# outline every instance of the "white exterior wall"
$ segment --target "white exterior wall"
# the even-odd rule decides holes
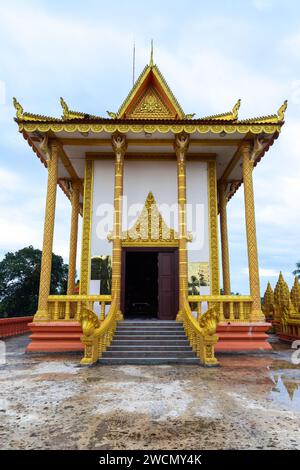
[[[152,192],[162,215],[168,226],[178,231],[177,196],[177,166],[176,161],[153,161],[139,160],[131,161],[125,159],[124,168],[123,231],[131,228],[137,219],[150,191]],[[207,162],[187,161],[186,169],[187,191],[187,230],[193,232],[193,241],[188,243],[188,262],[209,262],[209,234],[208,211],[208,193]],[[112,255],[112,244],[103,235],[104,231],[112,231],[113,227],[114,168],[114,160],[94,160],[92,224],[91,231],[91,257],[95,256]],[[210,294],[210,288],[202,286],[200,290],[201,294]],[[91,290],[98,290],[98,285],[94,286],[91,282]],[[169,212],[166,206],[173,206],[174,210]]]
[[[91,257],[95,256],[112,255],[112,243],[108,241],[104,235],[104,231],[108,232],[113,230],[113,216],[114,182],[114,162],[112,158],[111,160],[94,160],[93,193],[93,204],[92,215],[91,238]],[[102,218],[104,214],[106,218]]]
[[[208,200],[208,171],[206,162],[194,161],[187,161],[186,166],[187,205],[187,230],[193,233],[193,241],[188,243],[188,262],[205,262],[209,263],[209,245]],[[210,286],[200,286],[200,293],[204,295],[210,294]]]
[[[137,161],[133,161],[125,160],[124,173],[124,183],[123,220],[123,231],[132,227],[145,203],[149,192],[152,192],[161,213],[169,227],[178,230],[178,217],[176,205],[177,205],[177,169],[175,161],[147,161],[143,160]],[[169,217],[168,211],[163,206],[164,204],[170,206],[174,206],[175,212],[174,216]],[[138,204],[140,206],[133,206]]]

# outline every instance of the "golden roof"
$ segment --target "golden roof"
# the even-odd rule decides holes
[[[151,122],[152,125],[165,123],[182,125],[191,124],[199,126],[206,124],[211,125],[236,125],[239,127],[249,127],[265,125],[275,125],[283,123],[285,113],[287,106],[287,99],[282,105],[276,114],[267,115],[248,119],[238,120],[238,114],[241,103],[240,99],[236,102],[231,111],[223,113],[206,116],[195,119],[193,114],[185,114],[158,67],[153,62],[153,50],[152,48],[150,63],[144,69],[138,78],[117,112],[107,111],[109,118],[105,118],[82,112],[70,110],[65,100],[61,97],[60,101],[63,111],[62,117],[58,118],[24,112],[23,108],[18,101],[14,97],[13,102],[16,112],[16,121],[19,123],[47,123],[60,124],[69,123],[94,124],[92,125],[102,124],[106,125],[113,124],[119,125],[137,122],[146,124]],[[264,131],[264,129],[257,131],[260,132]]]

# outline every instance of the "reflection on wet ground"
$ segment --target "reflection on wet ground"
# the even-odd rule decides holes
[[[29,338],[21,336],[7,340],[7,364],[0,367],[0,448],[33,449],[185,449],[263,449],[300,449],[299,419],[300,415],[300,366],[291,362],[292,352],[290,346],[272,339],[273,352],[255,355],[235,354],[220,355],[221,367],[212,369],[194,366],[97,366],[90,368],[78,367],[81,354],[33,355],[23,354]]]
[[[246,372],[254,368],[266,372],[266,385],[268,382],[270,386],[269,395],[269,399],[285,404],[291,408],[300,411],[300,365],[292,363],[292,354],[294,353],[289,344],[277,341],[276,343],[272,342],[274,351],[270,353],[261,355],[260,354],[244,355],[233,355],[223,356],[219,358],[222,366],[231,369],[235,368],[242,369]]]

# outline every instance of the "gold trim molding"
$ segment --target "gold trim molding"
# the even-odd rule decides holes
[[[137,133],[145,132],[150,133],[158,132],[163,133],[171,132],[177,134],[184,132],[188,134],[192,134],[197,132],[200,134],[212,133],[217,134],[224,132],[227,134],[239,133],[240,134],[246,134],[250,132],[254,134],[262,134],[260,133],[272,134],[281,130],[281,123],[275,124],[265,124],[261,125],[251,124],[224,124],[220,125],[212,124],[187,124],[183,125],[177,124],[108,124],[59,123],[39,123],[35,122],[19,123],[19,131],[34,132],[38,131],[44,133],[50,131],[57,133],[60,132],[69,132],[67,133],[79,132],[84,133],[89,132],[98,133],[102,132],[113,133],[117,132],[124,133],[130,132]]]

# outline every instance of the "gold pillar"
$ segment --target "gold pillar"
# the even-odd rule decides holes
[[[79,180],[71,181],[71,223],[70,232],[69,255],[68,283],[67,290],[67,295],[73,295],[75,289],[76,267],[77,246],[78,236],[78,224],[79,208],[79,204],[80,188],[81,184]]]
[[[52,141],[50,147],[49,158],[47,162],[48,174],[47,192],[44,225],[43,248],[42,252],[41,267],[38,308],[36,315],[35,313],[34,321],[48,321],[48,297],[50,292],[52,257],[55,216],[57,185],[58,169],[59,145],[57,141]]]
[[[256,234],[255,211],[254,199],[253,180],[252,175],[254,164],[251,157],[251,150],[252,148],[250,142],[245,142],[241,147],[241,153],[243,161],[243,170],[244,192],[246,230],[247,238],[248,260],[249,271],[250,293],[253,300],[251,313],[250,317],[251,321],[262,321],[265,319],[261,307],[260,288],[259,271],[257,245]]]
[[[217,182],[216,165],[216,161],[208,161],[208,195],[209,217],[209,230],[210,252],[210,287],[211,295],[220,295],[219,276],[219,256],[218,233],[218,220],[217,197]]]
[[[126,151],[126,136],[121,134],[114,134],[112,137],[112,146],[115,153],[115,167],[114,190],[114,215],[113,238],[112,274],[112,295],[114,299],[116,299],[117,310],[119,313],[119,319],[123,318],[120,308],[121,300],[121,269],[122,247],[122,207],[123,185],[124,156]]]
[[[80,295],[88,295],[89,291],[91,264],[90,254],[91,238],[92,211],[93,201],[93,172],[94,168],[93,164],[93,160],[86,160],[85,168],[84,187],[83,221],[82,222],[82,241],[81,260],[80,283]]]
[[[224,295],[231,295],[230,274],[229,247],[228,240],[227,212],[226,183],[221,183],[219,187],[219,201],[220,223],[221,242],[222,258],[222,263],[223,285]]]
[[[188,267],[187,244],[186,210],[186,155],[189,145],[189,136],[183,133],[176,135],[174,144],[177,160],[178,193],[178,213],[179,235],[179,240],[178,244],[179,252],[179,308],[178,319],[180,319],[183,306],[184,299],[187,295],[188,283]]]

